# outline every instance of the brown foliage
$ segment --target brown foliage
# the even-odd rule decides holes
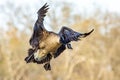
[[[100,15],[102,15],[102,19],[99,21],[99,14],[95,17],[93,16],[87,19],[83,19],[77,18],[76,20],[76,16],[79,17],[79,15],[74,15],[69,19],[73,19],[73,23],[75,23],[70,27],[77,31],[82,32],[86,32],[90,30],[92,28],[96,29],[95,30],[91,35],[84,39],[78,42],[72,42],[73,50],[67,50],[62,53],[57,59],[53,59],[51,64],[52,66],[52,71],[47,71],[47,72],[44,70],[42,65],[34,64],[26,64],[24,60],[27,54],[27,49],[30,47],[28,41],[30,37],[31,33],[29,34],[26,32],[31,29],[30,27],[26,28],[25,27],[26,31],[21,31],[14,26],[14,24],[10,25],[11,24],[8,24],[9,28],[9,31],[1,33],[0,42],[0,69],[0,80],[119,80],[120,78],[120,50],[119,48],[120,44],[119,42],[120,38],[119,33],[120,35],[120,30],[119,26],[120,26],[119,22],[120,18],[118,15],[111,13],[106,13],[108,14],[101,13]],[[59,22],[53,23],[55,22],[51,22],[50,26],[51,25],[56,28],[56,25],[60,25],[61,22],[66,23],[64,21],[68,19],[70,15],[66,15],[69,13],[70,9],[66,6],[62,9],[63,13],[62,17],[60,24]],[[57,20],[58,19],[54,16],[49,15],[51,21]],[[31,23],[28,25],[32,25]]]

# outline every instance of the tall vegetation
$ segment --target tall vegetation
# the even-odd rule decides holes
[[[14,24],[13,20],[11,20],[7,23],[5,24],[9,27],[7,31],[2,31],[2,27],[1,29],[0,36],[0,80],[119,80],[120,78],[120,48],[119,50],[120,42],[120,22],[120,15],[119,15],[115,13],[106,12],[104,13],[100,11],[96,10],[94,14],[94,16],[90,16],[87,18],[78,14],[71,14],[72,10],[72,8],[68,5],[62,5],[61,9],[60,10],[60,16],[56,16],[58,12],[56,11],[52,11],[48,13],[49,16],[47,17],[50,22],[46,23],[54,30],[57,32],[61,27],[61,25],[67,25],[73,29],[80,32],[87,32],[94,28],[95,30],[91,35],[77,42],[72,42],[73,48],[73,50],[66,50],[56,59],[52,59],[51,63],[52,67],[52,71],[47,71],[47,72],[44,70],[42,65],[35,64],[31,63],[32,64],[26,64],[24,60],[24,59],[27,55],[27,49],[30,47],[28,42],[30,37],[32,33],[32,28],[34,21],[30,16],[29,14],[25,14],[21,12],[15,17],[17,21],[19,21],[23,26],[24,24],[24,28],[23,30],[19,30],[17,25]],[[20,16],[25,19],[26,23],[22,23],[22,21],[20,21],[19,16]],[[11,16],[10,19],[12,19]],[[17,13],[12,13],[15,14]]]

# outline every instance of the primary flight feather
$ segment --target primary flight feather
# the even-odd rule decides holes
[[[38,18],[35,23],[33,30],[33,33],[29,41],[29,43],[33,47],[28,50],[28,55],[25,59],[25,60],[27,63],[34,62],[32,63],[43,64],[44,62],[44,66],[45,70],[51,70],[50,59],[51,61],[52,57],[56,58],[57,57],[66,49],[67,46],[68,49],[72,49],[72,47],[70,43],[72,41],[77,41],[81,39],[79,38],[83,38],[91,34],[94,30],[93,28],[90,32],[86,33],[80,33],[73,30],[67,27],[63,26],[60,31],[59,33],[51,32],[46,30],[43,23],[44,19],[44,17],[45,17],[48,10],[49,9],[47,3],[43,5],[44,6],[40,8],[37,13],[38,14]]]

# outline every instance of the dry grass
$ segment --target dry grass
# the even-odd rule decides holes
[[[32,64],[26,64],[24,60],[27,54],[27,50],[29,47],[28,41],[31,34],[27,34],[25,31],[21,32],[19,30],[12,26],[10,27],[8,32],[0,32],[1,36],[0,37],[0,80],[120,80],[120,48],[119,50],[120,44],[120,30],[118,22],[119,24],[120,17],[112,16],[114,17],[112,17],[108,15],[103,15],[103,17],[108,18],[109,22],[107,24],[106,19],[102,18],[102,22],[103,23],[99,22],[99,18],[95,18],[93,17],[86,20],[83,20],[72,25],[72,28],[78,31],[80,31],[87,32],[89,28],[90,25],[94,25],[94,27],[95,31],[88,37],[78,42],[73,42],[72,45],[74,49],[72,50],[67,50],[63,53],[56,59],[52,59],[52,70],[47,72],[43,69],[43,65],[39,65],[31,63]],[[110,24],[114,27],[111,29],[103,35],[101,34],[100,29],[103,28],[107,31]]]

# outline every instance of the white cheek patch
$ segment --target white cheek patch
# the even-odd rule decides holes
[[[34,57],[35,59],[39,57],[39,50],[36,50],[38,51],[34,53]]]

